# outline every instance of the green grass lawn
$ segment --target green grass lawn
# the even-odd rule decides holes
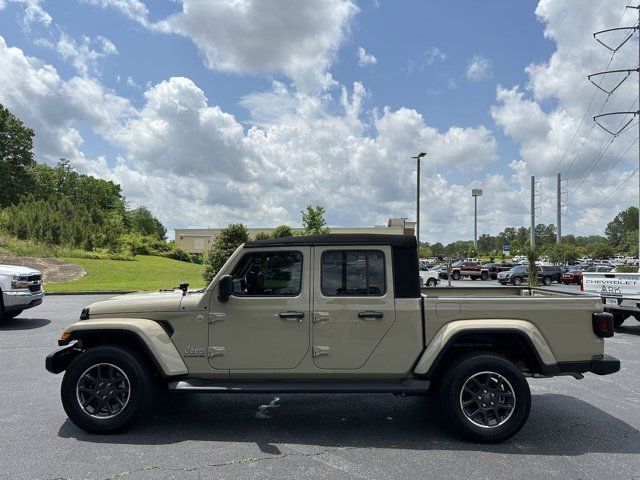
[[[63,283],[45,285],[45,291],[52,292],[105,291],[150,291],[175,287],[182,282],[188,282],[191,288],[200,288],[206,285],[201,275],[205,266],[191,263],[178,261],[162,257],[138,255],[134,261],[121,261],[101,259],[65,258],[66,260],[80,265],[87,273],[83,278]]]

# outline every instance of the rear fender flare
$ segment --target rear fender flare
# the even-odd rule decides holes
[[[456,338],[465,333],[480,333],[485,332],[493,334],[497,333],[514,334],[525,338],[534,350],[543,369],[549,366],[551,370],[556,366],[557,362],[548,344],[538,329],[530,322],[522,320],[496,319],[484,319],[480,320],[460,320],[447,323],[438,331],[421,356],[414,369],[414,373],[418,375],[431,375],[446,352],[455,342]]]

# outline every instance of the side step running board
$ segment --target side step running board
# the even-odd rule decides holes
[[[189,379],[170,382],[168,386],[169,390],[184,390],[217,393],[386,393],[409,394],[423,394],[428,392],[430,381],[421,379],[408,379],[400,381],[373,381],[369,382],[353,381],[308,381],[304,382],[296,381],[257,381],[253,382],[239,381],[226,381],[202,379]]]

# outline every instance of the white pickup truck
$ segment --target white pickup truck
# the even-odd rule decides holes
[[[0,265],[0,322],[12,319],[20,314],[23,310],[34,307],[42,303],[42,300],[45,294],[42,284],[42,276],[41,272],[27,267],[8,265]]]
[[[614,323],[617,328],[630,316],[634,316],[636,320],[640,321],[640,273],[618,273],[596,272],[584,272],[582,276],[582,288],[585,293],[597,294],[601,296],[605,311],[612,313],[614,317]]]

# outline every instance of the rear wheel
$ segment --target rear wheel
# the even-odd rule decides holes
[[[543,283],[546,287],[547,286],[551,285],[552,282],[551,277],[546,276],[544,277],[543,278]]]
[[[478,277],[476,276],[472,276],[469,278],[474,281],[478,279]]]
[[[61,397],[63,406],[69,418],[76,426],[90,433],[113,433],[121,430],[130,424],[145,411],[150,403],[152,390],[151,373],[147,368],[146,363],[134,353],[126,349],[113,346],[102,346],[89,349],[78,356],[71,364],[65,373],[61,387]]]
[[[565,285],[569,285],[571,283],[569,282],[565,282],[567,281],[563,282]]]
[[[429,278],[427,281],[427,286],[430,287],[435,287],[437,284],[437,280],[433,278]]]
[[[501,442],[515,435],[526,422],[530,412],[531,396],[528,384],[522,373],[514,364],[500,356],[488,353],[476,353],[461,357],[449,367],[439,383],[439,392],[443,410],[447,415],[453,426],[465,439],[485,443]]]

